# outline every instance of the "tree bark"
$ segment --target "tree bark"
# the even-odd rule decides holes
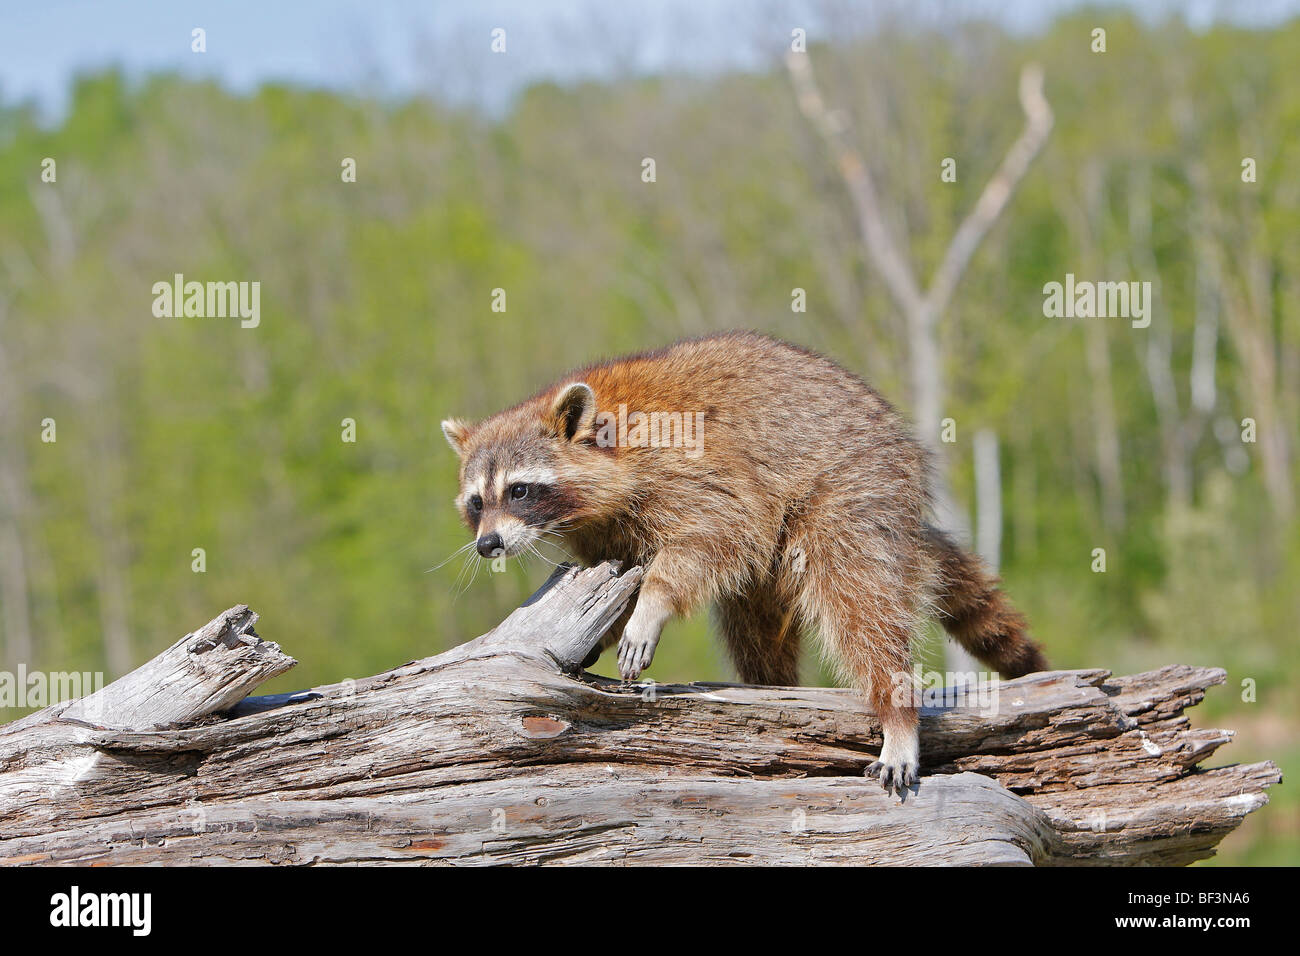
[[[844,689],[703,684],[627,684],[581,672],[581,664],[640,583],[640,570],[563,569],[492,632],[449,651],[367,679],[268,697],[244,698],[251,686],[292,666],[293,660],[254,633],[255,613],[239,605],[85,701],[53,706],[0,729],[0,862],[12,864],[440,863],[1011,864],[1185,863],[1212,854],[1217,841],[1267,800],[1264,789],[1281,778],[1272,762],[1203,770],[1196,766],[1230,738],[1230,732],[1192,729],[1183,712],[1225,676],[1220,670],[1177,666],[1119,679],[1102,670],[1050,672],[993,685],[983,699],[931,703],[922,716],[923,780],[900,801],[861,774],[880,748],[880,725],[860,694]]]

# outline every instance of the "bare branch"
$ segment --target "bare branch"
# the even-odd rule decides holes
[[[941,314],[951,299],[952,295],[974,252],[1002,211],[1047,139],[1053,124],[1053,114],[1043,92],[1043,70],[1036,64],[1027,64],[1021,72],[1019,84],[1019,98],[1026,117],[1026,124],[1020,136],[1008,151],[994,177],[989,181],[975,206],[958,228],[930,285],[926,297],[933,315]]]
[[[795,88],[799,109],[821,135],[831,150],[854,203],[860,232],[873,262],[898,306],[910,315],[917,314],[923,303],[923,298],[911,268],[887,228],[867,165],[845,137],[845,125],[840,115],[827,109],[814,78],[807,53],[790,52],[786,57],[786,64]]]
[[[1019,99],[1027,120],[1024,128],[974,206],[955,233],[926,292],[922,294],[908,262],[888,230],[867,165],[847,140],[844,123],[839,113],[828,110],[814,79],[807,53],[790,52],[785,59],[795,89],[798,106],[829,146],[855,205],[860,230],[871,258],[898,305],[914,320],[927,324],[942,314],[977,247],[1001,213],[1047,139],[1053,124],[1053,114],[1043,92],[1043,70],[1036,64],[1025,65],[1019,80]]]

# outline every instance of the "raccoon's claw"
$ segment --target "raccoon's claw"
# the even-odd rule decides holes
[[[867,776],[880,778],[883,789],[889,792],[895,792],[901,797],[907,789],[915,787],[919,784],[918,765],[914,762],[907,762],[899,764],[889,763],[878,760],[867,767],[865,772]]]
[[[652,662],[658,640],[638,639],[629,638],[625,632],[618,645],[618,665],[621,678],[626,681],[635,680]]]

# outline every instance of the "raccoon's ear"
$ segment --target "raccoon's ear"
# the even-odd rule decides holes
[[[447,419],[441,422],[442,430],[449,444],[459,457],[463,457],[464,445],[469,436],[471,429],[467,423],[459,419]]]
[[[595,396],[590,386],[582,382],[575,382],[562,387],[553,404],[551,414],[553,426],[557,435],[563,440],[569,441],[586,428],[594,427],[595,407]]]

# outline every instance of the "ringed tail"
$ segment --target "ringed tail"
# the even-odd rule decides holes
[[[985,665],[997,671],[1006,679],[1051,669],[1040,647],[1027,636],[1027,621],[998,587],[999,580],[980,559],[959,547],[949,536],[934,528],[926,528],[926,544],[941,573],[936,604],[940,621],[950,636]]]

